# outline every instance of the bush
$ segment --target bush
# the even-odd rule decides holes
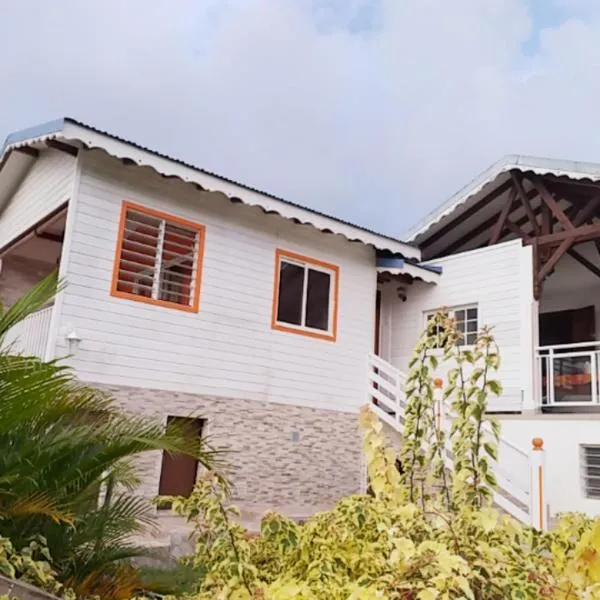
[[[496,510],[491,503],[495,480],[489,461],[496,459],[499,428],[494,422],[491,437],[483,425],[488,394],[500,394],[500,384],[491,377],[500,363],[492,333],[483,330],[474,349],[468,352],[455,345],[459,335],[448,318],[441,312],[429,325],[414,353],[407,384],[408,401],[401,457],[404,472],[396,470],[397,453],[385,445],[382,425],[368,408],[360,415],[372,494],[343,498],[332,511],[318,514],[301,525],[273,512],[264,516],[260,536],[252,537],[234,521],[236,510],[227,504],[227,495],[219,480],[209,474],[199,482],[190,498],[173,499],[173,508],[193,521],[197,540],[194,554],[186,559],[189,565],[206,567],[206,574],[189,599],[350,600],[436,600],[450,599],[489,600],[550,598],[564,600],[600,599],[600,523],[579,515],[566,515],[552,532],[544,533],[523,525]],[[430,351],[441,346],[442,360],[451,360],[455,367],[449,372],[445,397],[455,417],[448,441],[442,429],[436,428],[433,376],[440,353]],[[443,453],[449,443],[454,456],[452,473],[444,467]]]

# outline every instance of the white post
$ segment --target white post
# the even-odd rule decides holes
[[[542,531],[548,530],[545,487],[545,480],[546,476],[545,467],[545,452],[543,448],[543,438],[534,438],[532,441],[532,450],[530,454],[530,470],[531,474],[530,483],[530,515],[531,525]]]

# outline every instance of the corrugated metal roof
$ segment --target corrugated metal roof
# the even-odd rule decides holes
[[[351,241],[357,241],[404,255],[411,258],[420,259],[420,251],[411,245],[392,237],[296,203],[200,168],[177,158],[162,153],[72,118],[67,117],[10,134],[6,139],[2,148],[1,168],[3,161],[12,148],[38,143],[55,138],[77,141],[89,148],[99,148],[118,158],[127,158],[142,166],[149,166],[164,175],[180,177],[184,181],[193,182],[210,191],[221,191],[231,198],[246,204],[261,206],[266,212],[275,212],[286,218],[311,225],[323,231],[342,235]],[[199,181],[197,177],[192,177],[190,172],[209,177],[211,181]],[[129,147],[129,152],[108,143],[110,141]],[[165,163],[157,164],[158,159],[170,163],[172,168],[165,168]],[[211,183],[219,182],[228,186],[211,187]],[[292,210],[281,210],[282,205]],[[183,168],[176,170],[172,167],[178,166]]]
[[[514,169],[524,172],[532,172],[541,176],[546,175],[551,175],[579,180],[600,181],[600,164],[520,155],[507,155],[492,165],[437,208],[424,217],[408,234],[408,243],[420,244],[433,234],[454,216],[459,214],[460,210],[467,202],[471,205],[476,203],[478,196],[489,191],[500,176]]]

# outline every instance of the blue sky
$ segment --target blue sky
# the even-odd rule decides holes
[[[600,2],[594,0],[280,0],[107,0],[99,4],[75,0],[0,0],[0,91],[0,135],[66,114],[283,197],[398,236],[504,153],[521,153],[600,162],[600,144],[595,133],[600,126]]]

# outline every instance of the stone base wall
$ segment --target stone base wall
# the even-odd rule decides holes
[[[108,390],[126,410],[161,417],[165,422],[168,415],[201,418],[205,420],[203,432],[213,446],[228,448],[229,477],[234,487],[234,502],[252,518],[269,509],[275,509],[292,517],[304,517],[331,507],[342,496],[356,493],[361,490],[362,472],[362,457],[357,415],[288,405],[139,388],[109,387]],[[156,453],[144,456],[142,493],[150,497],[157,495],[162,457]]]
[[[24,294],[53,271],[57,267],[47,263],[22,257],[12,256],[7,256],[2,259],[2,267],[0,271],[0,303],[5,307],[9,307]]]

